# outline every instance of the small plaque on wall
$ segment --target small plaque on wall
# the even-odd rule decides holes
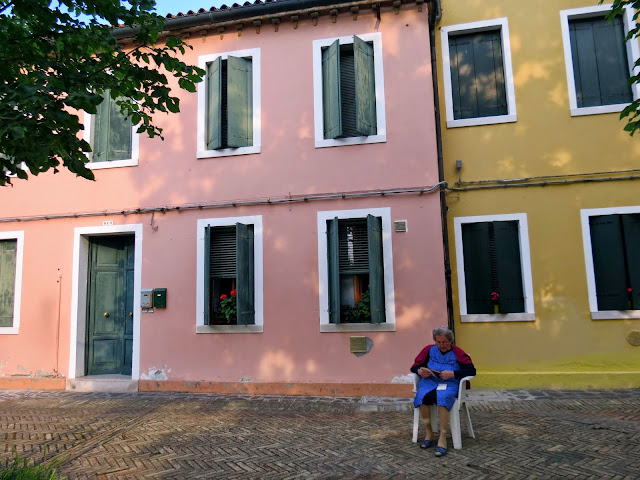
[[[367,344],[365,336],[350,336],[350,353],[367,353]]]

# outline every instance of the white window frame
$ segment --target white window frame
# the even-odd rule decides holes
[[[445,95],[445,103],[447,122],[447,128],[451,128],[517,122],[515,90],[510,42],[508,19],[504,17],[495,19],[441,27],[441,36],[443,67],[443,75]],[[507,106],[507,114],[502,115],[464,119],[455,119],[454,112],[451,73],[451,62],[449,52],[449,37],[461,34],[473,33],[493,30],[499,30],[501,34],[501,39],[503,55],[503,66]]]
[[[132,125],[131,148],[131,158],[127,159],[99,162],[92,162],[93,151],[86,154],[90,162],[85,164],[86,168],[93,170],[113,168],[137,166],[139,163],[139,139],[140,135],[137,131],[138,125]],[[93,147],[93,131],[95,127],[95,115],[84,112],[84,122],[83,139]]]
[[[8,231],[6,232],[0,232],[0,240],[16,240],[16,264],[14,292],[13,324],[9,327],[0,327],[0,335],[8,334],[15,335],[19,334],[20,321],[21,303],[22,276],[23,270],[24,240],[24,231]]]
[[[527,215],[526,213],[460,217],[454,217],[454,224],[456,255],[460,314],[462,323],[536,321],[534,302]],[[462,229],[463,224],[487,222],[495,222],[498,221],[517,221],[518,225],[520,256],[525,312],[519,313],[495,314],[467,314],[467,308]]]
[[[569,21],[581,18],[603,17],[611,8],[612,4],[601,5],[565,10],[560,11],[562,33],[570,108],[571,116],[578,116],[621,112],[629,103],[586,107],[578,107],[575,83],[569,27]],[[627,59],[629,68],[629,76],[638,74],[640,70],[635,66],[635,62],[640,56],[640,49],[636,38],[626,42]],[[635,26],[632,10],[626,7],[623,16],[624,32],[626,36]],[[633,100],[640,98],[640,86],[635,83],[632,87]]]
[[[252,58],[253,116],[253,145],[235,148],[224,148],[213,150],[208,150],[206,141],[207,109],[207,88],[206,73],[203,81],[198,84],[197,91],[197,150],[196,157],[199,159],[240,155],[261,153],[261,87],[260,83],[261,73],[260,48],[255,48],[198,56],[198,66],[207,71],[207,65],[218,58],[225,60],[230,56],[235,57]]]
[[[325,333],[336,332],[389,331],[396,331],[394,281],[393,268],[392,235],[393,228],[391,220],[391,212],[389,207],[379,208],[346,210],[328,211],[321,211],[317,213],[319,281],[320,331]],[[382,218],[382,237],[385,297],[385,323],[375,324],[370,323],[354,324],[331,324],[329,318],[329,282],[327,248],[327,221],[335,218],[342,219],[366,219],[368,214]]]
[[[384,88],[384,75],[382,49],[382,36],[380,32],[356,35],[365,42],[372,42],[374,55],[375,92],[376,106],[377,135],[329,139],[324,139],[323,94],[322,65],[322,49],[329,46],[338,39],[340,45],[353,44],[353,35],[348,36],[314,40],[312,44],[314,103],[314,121],[315,147],[320,148],[349,145],[379,143],[386,142],[386,118]]]
[[[263,236],[262,215],[249,216],[214,218],[201,219],[197,220],[197,273],[196,308],[196,333],[263,333],[264,315],[263,250]],[[254,229],[254,294],[255,310],[254,325],[205,325],[205,314],[204,275],[205,227],[235,226],[236,223],[251,224]]]
[[[624,207],[617,207],[593,209],[583,209],[580,211],[581,215],[581,219],[586,272],[587,278],[587,285],[590,311],[592,320],[625,319],[640,319],[640,310],[598,310],[595,276],[593,261],[593,253],[589,220],[591,216],[634,214],[640,213],[640,206],[628,206]]]

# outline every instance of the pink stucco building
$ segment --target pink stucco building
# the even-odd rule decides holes
[[[2,322],[0,326],[0,388],[97,388],[116,378],[127,388],[147,390],[350,395],[408,395],[407,373],[416,354],[429,341],[431,328],[447,323],[447,315],[428,7],[423,2],[357,1],[343,3],[308,0],[301,2],[268,2],[170,18],[166,27],[188,33],[192,47],[184,59],[208,71],[196,94],[180,91],[181,113],[156,118],[166,140],[138,137],[106,103],[96,116],[84,115],[85,136],[94,146],[95,183],[64,173],[47,173],[0,190],[0,242],[5,245]]]

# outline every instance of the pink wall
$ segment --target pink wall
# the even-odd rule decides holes
[[[144,224],[142,250],[142,288],[168,287],[168,308],[140,316],[140,372],[143,376],[160,369],[171,380],[238,381],[244,377],[259,382],[391,382],[394,376],[405,375],[417,351],[428,341],[430,328],[447,323],[438,192],[424,195],[407,195],[310,202],[291,205],[244,207],[159,213],[153,217],[158,230],[150,229],[150,214],[25,222],[0,223],[0,231],[25,231],[24,273],[20,335],[0,335],[0,375],[59,371],[66,376],[69,364],[74,227],[101,225],[105,217],[117,224]],[[0,190],[0,218],[192,204],[327,192],[336,192],[434,185],[438,183],[427,14],[412,7],[402,8],[399,15],[384,11],[379,22],[372,13],[362,11],[357,20],[342,14],[335,24],[321,16],[317,26],[302,20],[296,30],[286,22],[276,33],[270,25],[236,34],[191,36],[192,49],[185,60],[197,64],[197,56],[251,48],[261,48],[262,153],[196,160],[196,94],[180,92],[181,114],[155,117],[167,140],[141,138],[139,166],[95,171],[97,182],[77,179],[65,171],[14,182],[14,187]],[[365,332],[375,343],[370,353],[359,358],[349,352],[349,337],[358,333],[319,333],[317,211],[381,207],[390,207],[392,220],[408,219],[409,232],[392,234],[397,326],[396,332]],[[196,334],[196,219],[262,214],[264,230],[264,332],[257,334]],[[382,31],[387,135],[387,143],[314,149],[312,40]],[[58,308],[60,312],[59,350],[56,358]],[[58,306],[58,273],[63,277]]]

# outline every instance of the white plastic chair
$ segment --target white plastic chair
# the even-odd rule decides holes
[[[454,449],[462,449],[460,417],[460,409],[463,408],[466,414],[467,429],[471,438],[475,438],[468,408],[466,402],[467,381],[476,377],[468,376],[460,380],[458,396],[453,406],[450,411],[450,428],[453,441]],[[413,432],[413,442],[418,442],[418,431],[420,420],[420,407],[414,409]],[[439,430],[438,415],[438,409],[436,405],[431,405],[430,408],[432,429],[435,433]],[[414,383],[413,392],[415,395],[419,383],[421,379],[420,375],[414,374]]]

